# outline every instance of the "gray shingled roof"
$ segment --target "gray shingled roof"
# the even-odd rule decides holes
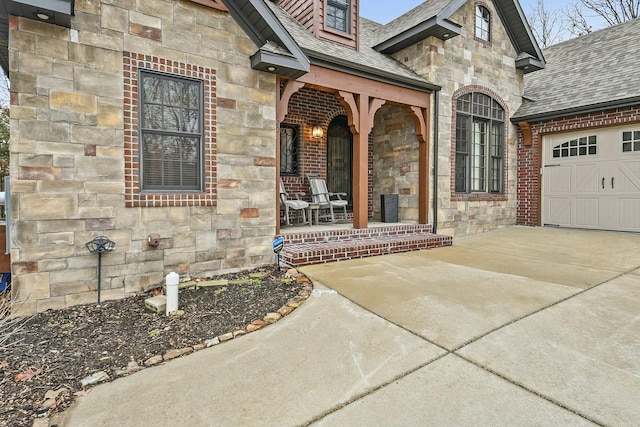
[[[373,35],[373,40],[372,45],[375,45],[405,31],[410,29],[435,16],[451,3],[451,0],[428,0],[378,29]]]
[[[549,47],[543,51],[547,64],[545,69],[525,76],[525,101],[513,117],[514,121],[528,121],[545,119],[640,103],[640,18],[596,32]]]
[[[377,27],[376,23],[361,18],[360,35],[361,39],[359,50],[355,50],[337,43],[317,38],[308,30],[281,8],[268,0],[267,3],[277,18],[312,62],[320,65],[350,69],[359,74],[365,75],[369,77],[424,90],[439,89],[439,86],[423,78],[407,67],[394,59],[371,48],[366,41],[371,40],[370,30]]]

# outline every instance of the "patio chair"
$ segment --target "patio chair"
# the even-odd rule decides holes
[[[311,176],[307,176],[311,190],[313,203],[319,204],[319,209],[328,209],[330,218],[329,222],[334,223],[336,222],[334,208],[338,208],[342,207],[344,211],[344,217],[346,220],[347,214],[347,210],[348,201],[342,198],[348,195],[345,193],[332,193],[328,191],[325,180],[319,177]]]
[[[290,198],[289,194],[286,191],[282,179],[280,179],[279,185],[280,197],[285,213],[286,225],[291,225],[289,211],[291,209],[295,211],[302,211],[303,224],[307,222],[306,215],[306,211],[309,205],[306,201],[299,199],[306,194],[302,192],[294,193],[295,199]]]

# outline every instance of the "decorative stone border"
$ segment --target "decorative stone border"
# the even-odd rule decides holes
[[[311,294],[313,290],[313,284],[307,277],[300,273],[296,269],[292,268],[285,273],[285,278],[295,279],[298,284],[304,284],[303,288],[298,292],[298,295],[292,298],[283,306],[275,312],[268,313],[261,319],[254,320],[242,329],[237,329],[233,331],[217,336],[202,343],[178,349],[171,349],[160,355],[155,355],[144,361],[143,365],[140,365],[135,361],[130,362],[125,368],[114,370],[115,378],[125,376],[149,367],[157,365],[188,354],[226,342],[274,323],[288,315],[305,302]],[[108,373],[104,371],[100,371],[90,376],[80,380],[80,384],[85,387],[112,380]]]

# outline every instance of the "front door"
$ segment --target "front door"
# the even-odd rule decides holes
[[[347,193],[346,199],[349,203],[347,208],[352,209],[353,192],[352,189],[352,143],[353,140],[346,116],[339,116],[332,120],[328,128],[327,137],[327,186],[329,191],[333,193]]]

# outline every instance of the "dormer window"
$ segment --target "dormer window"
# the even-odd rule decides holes
[[[488,9],[483,6],[480,5],[476,6],[475,29],[475,38],[486,41],[490,41],[490,13]]]
[[[326,26],[329,28],[344,32],[349,32],[348,24],[349,10],[349,0],[327,0],[326,19]]]

